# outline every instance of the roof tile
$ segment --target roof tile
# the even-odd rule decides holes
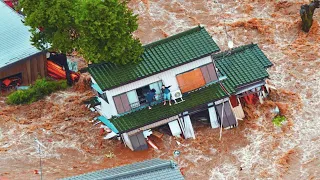
[[[170,69],[206,55],[209,55],[220,50],[219,48],[205,29],[200,26],[189,30],[164,39],[144,46],[145,49],[143,54],[141,55],[142,61],[136,64],[118,65],[116,69],[112,63],[107,63],[90,65],[88,69],[91,75],[100,87],[104,90],[110,89],[142,78],[148,76]]]
[[[223,83],[226,87],[232,93],[238,87],[250,83],[269,77],[269,73],[265,70],[272,65],[271,61],[266,57],[259,47],[255,44],[251,44],[242,46],[232,49],[231,51],[218,53],[213,55],[212,56],[216,63],[216,65],[219,70],[223,75],[227,76],[227,79]]]

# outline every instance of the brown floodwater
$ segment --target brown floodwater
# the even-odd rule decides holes
[[[66,91],[55,93],[43,100],[30,105],[8,106],[4,103],[5,98],[0,98],[0,177],[5,177],[9,179],[36,179],[40,176],[33,171],[39,169],[39,158],[34,140],[36,136],[45,146],[42,152],[43,170],[44,179],[55,179],[158,157],[171,160],[174,149],[181,151],[181,157],[175,159],[178,163],[187,179],[319,179],[320,166],[320,92],[320,10],[316,9],[314,25],[309,33],[303,33],[300,29],[300,18],[299,13],[300,5],[309,1],[273,1],[261,0],[257,1],[245,0],[241,1],[221,0],[217,1],[209,0],[141,0],[132,0],[128,4],[139,17],[139,29],[134,33],[144,44],[152,42],[199,25],[203,25],[222,49],[227,50],[227,39],[225,28],[236,46],[244,45],[252,42],[257,43],[274,65],[269,69],[270,77],[269,82],[277,88],[263,105],[245,107],[246,118],[239,122],[239,128],[223,131],[222,141],[219,141],[219,130],[210,128],[208,124],[193,122],[195,126],[196,140],[189,140],[179,139],[166,135],[161,139],[151,137],[160,150],[149,149],[139,152],[132,152],[117,140],[103,140],[99,132],[99,127],[90,122],[97,114],[91,112],[80,102],[93,95],[89,88],[80,83],[74,87]],[[271,122],[273,115],[270,111],[277,105],[288,120],[281,128],[274,126]]]

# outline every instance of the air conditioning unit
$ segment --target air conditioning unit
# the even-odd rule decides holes
[[[184,101],[182,97],[182,94],[180,90],[178,90],[171,92],[172,99],[175,101],[175,104],[180,103]]]

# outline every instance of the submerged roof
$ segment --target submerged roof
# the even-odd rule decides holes
[[[212,38],[204,28],[199,26],[194,28],[153,43],[144,46],[144,53],[141,55],[142,61],[136,64],[116,65],[112,63],[95,64],[88,67],[88,71],[100,87],[105,90],[120,86],[128,83],[175,67],[209,55],[220,50]]]
[[[75,176],[63,179],[64,180],[120,180],[118,179],[127,180],[182,180],[184,179],[179,169],[176,164],[172,161],[165,160],[159,159],[153,159],[128,165],[116,167],[111,169],[106,169],[77,176]]]
[[[227,96],[220,86],[218,82],[217,84],[213,84],[196,91],[190,93],[183,96],[184,102],[178,104],[174,104],[171,106],[163,106],[162,104],[153,106],[151,110],[147,108],[137,111],[131,113],[117,118],[111,119],[110,120],[116,128],[120,133],[127,132],[140,127],[162,120],[179,114],[189,110],[208,103],[212,102],[212,101],[221,99]]]
[[[24,25],[22,21],[23,19],[21,16],[7,5],[1,1],[0,2],[0,41],[0,68],[4,67],[40,52],[36,47],[32,46],[30,39],[31,35],[29,31],[30,28]]]
[[[257,44],[251,44],[242,46],[235,48],[230,51],[223,52],[216,54],[212,55],[212,56],[216,63],[217,68],[218,68],[220,73],[228,77],[223,83],[226,87],[230,93],[234,93],[237,87],[245,85],[259,80],[266,79],[269,75],[265,68],[272,66],[272,62],[268,59],[258,46]]]

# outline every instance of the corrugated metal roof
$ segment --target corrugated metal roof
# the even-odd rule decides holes
[[[220,50],[212,38],[204,28],[199,26],[194,28],[159,41],[154,42],[144,46],[144,53],[141,55],[142,61],[136,64],[116,65],[112,63],[107,63],[91,65],[89,66],[88,71],[100,87],[104,90],[109,89],[152,75],[192,61],[211,54]]]
[[[62,179],[65,180],[116,180],[120,179],[125,180],[182,180],[184,179],[180,171],[174,162],[166,160],[158,159],[152,159],[132,164],[98,171]]]
[[[42,52],[36,48],[31,44],[30,39],[31,34],[29,31],[30,28],[24,25],[22,21],[22,17],[12,9],[4,3],[0,1],[0,40],[0,68],[4,67],[8,65],[33,55],[37,53]]]
[[[223,76],[224,75],[228,77],[223,83],[226,87],[230,93],[234,93],[233,91],[238,87],[260,80],[267,78],[269,75],[265,68],[272,66],[272,62],[268,59],[258,46],[257,44],[251,44],[242,46],[235,48],[230,51],[228,51],[212,55],[212,56],[215,61],[217,67]]]

